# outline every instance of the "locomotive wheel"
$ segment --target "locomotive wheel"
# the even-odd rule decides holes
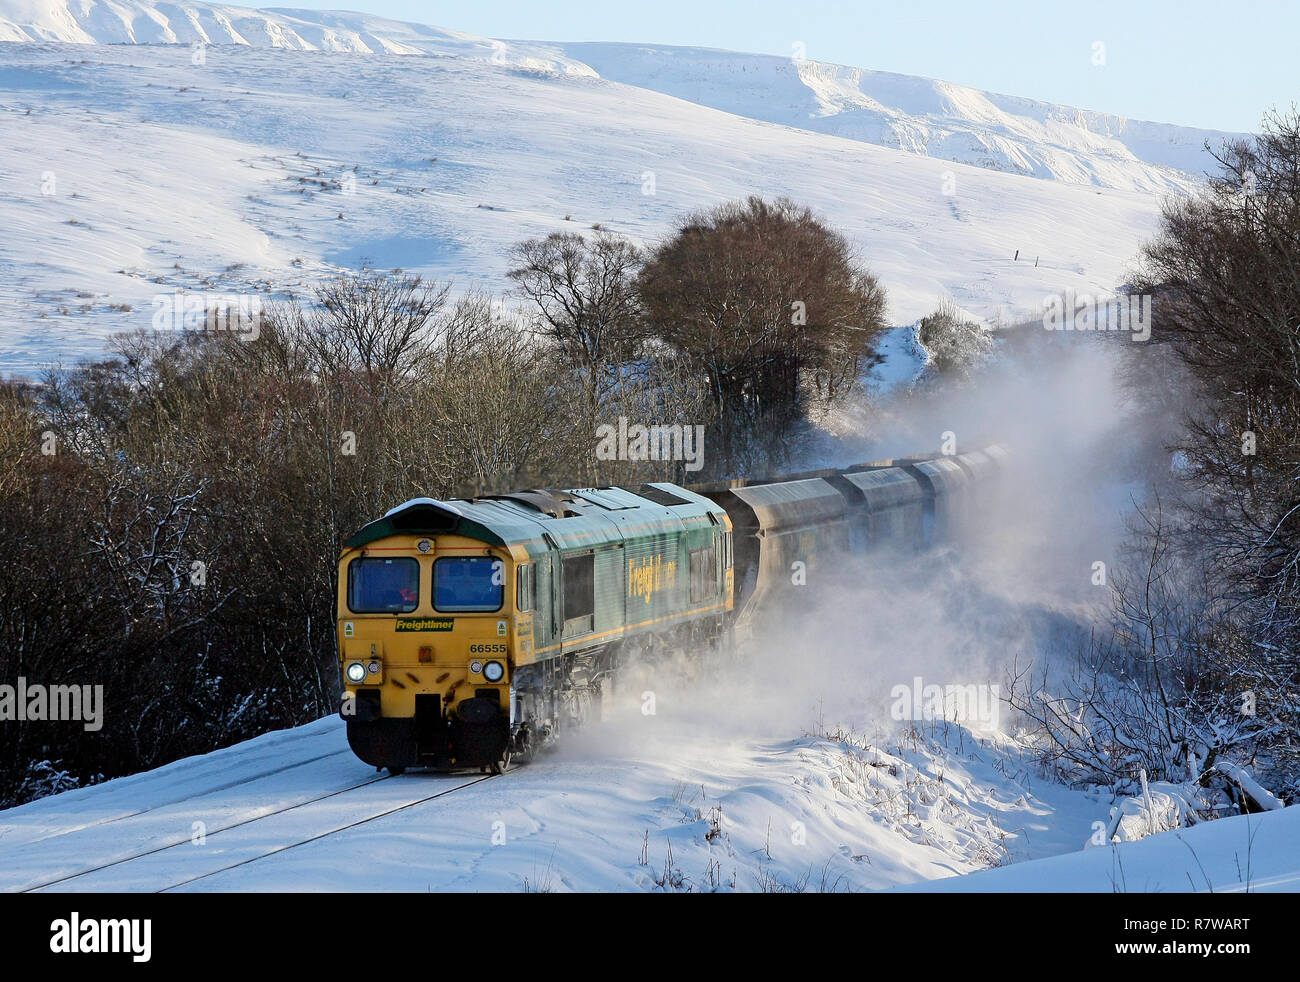
[[[390,776],[400,776],[405,772],[406,768],[403,766],[389,766],[388,769]]]
[[[494,763],[491,768],[491,772],[495,775],[499,775],[510,769],[513,757],[514,756],[511,748],[508,745],[500,761]]]
[[[536,746],[530,729],[526,724],[516,734],[506,749],[506,762],[516,759],[521,762],[527,762],[533,758]]]

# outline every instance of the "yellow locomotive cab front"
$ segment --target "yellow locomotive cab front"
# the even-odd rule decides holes
[[[459,536],[394,535],[344,551],[340,560],[338,584],[338,631],[340,666],[344,687],[341,715],[348,723],[349,744],[363,761],[397,771],[417,764],[437,767],[494,766],[505,757],[510,737],[510,689],[517,635],[514,585],[516,560],[508,547],[494,547]]]

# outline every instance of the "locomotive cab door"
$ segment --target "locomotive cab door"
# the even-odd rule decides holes
[[[535,594],[536,612],[535,645],[539,648],[549,647],[556,641],[555,618],[554,613],[557,588],[557,576],[551,553],[534,559],[535,575]]]

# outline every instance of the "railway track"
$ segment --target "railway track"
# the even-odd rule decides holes
[[[227,865],[179,881],[153,891],[166,892],[328,837],[445,796],[497,776],[489,774],[383,809],[375,813],[310,836],[279,845]],[[23,888],[18,893],[32,893],[63,885],[87,876],[142,860],[192,843],[192,838],[187,836],[154,847]],[[246,819],[205,832],[207,838],[265,821],[353,791],[392,779],[392,775],[385,774]]]
[[[163,893],[252,863],[369,823],[396,813],[490,780],[501,775],[497,774],[487,774],[465,783],[380,812],[362,819],[342,825],[334,829],[324,832],[271,849],[259,854],[211,871],[186,879],[153,892]]]
[[[347,749],[321,754],[302,760],[261,771],[255,774],[208,789],[197,794],[158,802],[142,808],[64,829],[24,841],[21,845],[28,846],[111,824],[148,813],[169,806],[198,799],[248,784],[326,759],[352,753]]]

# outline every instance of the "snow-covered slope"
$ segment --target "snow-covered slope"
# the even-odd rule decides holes
[[[509,44],[455,31],[352,12],[281,9],[259,9],[199,2],[170,3],[153,0],[3,0],[0,4],[0,41],[129,44],[231,44],[288,49],[366,53],[461,55],[537,69],[592,74],[590,69],[555,53],[542,58],[527,45]]]
[[[976,90],[949,82],[791,58],[697,48],[603,43],[558,43],[496,40],[359,13],[278,8],[260,10],[198,2],[169,3],[156,0],[0,0],[0,41],[56,41],[74,43],[210,43],[324,51],[465,56],[542,71],[592,75],[659,92],[741,116],[806,129],[955,162],[1066,182],[1156,192],[1183,191],[1205,170],[1204,143],[1218,144],[1227,133],[1140,121]]]
[[[981,91],[944,81],[797,59],[694,48],[571,42],[555,49],[588,65],[605,78],[658,91],[732,113],[962,163],[1065,182],[1160,192],[1184,190],[1206,170],[1205,141],[1216,147],[1229,133],[1124,119],[1126,118]]]
[[[213,46],[197,65],[188,46],[0,44],[0,330],[0,369],[31,372],[51,360],[96,352],[109,332],[151,326],[152,297],[178,289],[274,295],[367,260],[494,290],[506,288],[507,247],[525,237],[600,223],[643,243],[656,240],[685,212],[751,194],[787,195],[810,205],[845,232],[889,291],[891,319],[904,324],[930,311],[945,292],[967,309],[989,317],[1004,308],[1038,308],[1047,293],[1108,291],[1121,281],[1140,241],[1153,230],[1159,200],[1152,194],[1065,184],[948,162],[732,115],[655,92],[574,73],[540,71],[469,57],[414,57]]]
[[[1046,294],[1111,291],[1122,280],[1140,241],[1153,231],[1160,194],[1187,191],[1205,162],[1197,147],[1210,133],[1142,123],[988,94],[941,82],[786,59],[686,48],[500,41],[359,14],[131,0],[0,0],[0,41],[0,79],[0,370],[25,372],[99,351],[107,333],[149,326],[154,296],[180,289],[278,296],[365,261],[498,291],[506,287],[506,249],[524,237],[602,224],[643,243],[657,240],[684,212],[753,193],[792,196],[843,229],[889,290],[892,321],[906,324],[932,310],[943,294],[984,318],[1039,308]]]
[[[1300,892],[1300,808],[1291,807],[1261,814],[1233,816],[1186,829],[1167,831],[1130,843],[1120,843],[980,872],[974,875],[902,886],[907,891],[1004,892],[1123,892],[1176,893],[1190,891],[1224,893],[1247,892]]]

